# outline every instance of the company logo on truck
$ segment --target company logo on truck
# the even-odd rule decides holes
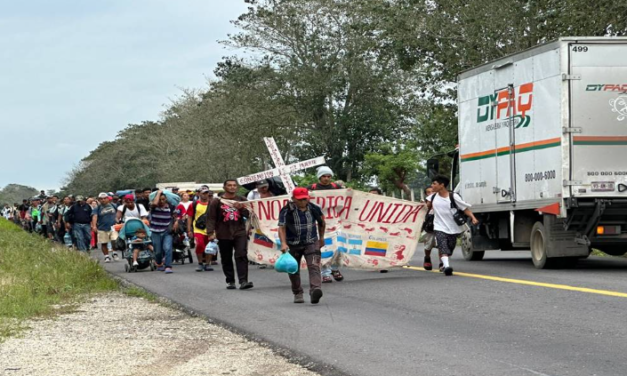
[[[586,91],[601,92],[620,92],[627,93],[627,84],[588,84],[586,87]]]
[[[492,120],[497,120],[497,124],[496,128],[502,127],[498,120],[508,120],[502,122],[506,127],[510,117],[513,117],[515,122],[515,128],[525,128],[529,126],[531,121],[531,116],[526,113],[532,109],[533,99],[533,83],[527,83],[513,89],[510,95],[510,89],[505,89],[486,96],[478,98],[477,123],[481,123]]]

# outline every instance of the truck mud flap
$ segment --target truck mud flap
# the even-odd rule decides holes
[[[573,231],[568,231],[564,230],[564,219],[559,219],[552,215],[544,215],[544,225],[547,230],[549,238],[549,247],[547,247],[547,257],[551,258],[560,257],[583,257],[588,256],[589,250],[587,245],[578,244],[576,241],[577,233]]]

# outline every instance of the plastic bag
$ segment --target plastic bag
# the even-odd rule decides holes
[[[216,240],[213,241],[208,243],[205,249],[204,253],[207,254],[212,255],[216,255],[218,252],[218,241]]]
[[[275,270],[278,272],[294,274],[298,271],[298,264],[295,258],[288,252],[286,252],[280,256],[277,260],[275,264]]]

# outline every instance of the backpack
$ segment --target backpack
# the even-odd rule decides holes
[[[298,236],[298,231],[295,229],[294,224],[291,220],[293,217],[294,210],[298,210],[294,204],[288,204],[288,213],[289,217],[286,218],[286,227],[288,227],[292,233]],[[315,221],[321,224],[323,220],[323,216],[320,210],[313,210],[314,204],[309,203],[309,208]],[[320,234],[317,235],[320,236]]]
[[[340,188],[336,183],[332,182],[331,185],[333,188],[334,189],[340,189]],[[312,190],[316,190],[318,185],[319,184],[315,183],[311,185],[312,189]]]
[[[449,190],[450,208],[456,211],[453,214],[453,218],[456,224],[460,226],[461,226],[467,223],[467,219],[466,216],[463,211],[459,209],[455,201],[454,197],[455,193]],[[434,193],[431,197],[431,201],[432,203],[434,199],[437,194],[438,193]]]
[[[195,219],[196,215],[196,208],[198,204],[198,200],[195,200],[192,205],[193,209],[192,222],[192,228],[194,225],[194,221],[195,223],[195,227],[201,230],[205,230],[206,229],[207,219],[207,214],[209,210],[210,200],[207,204],[207,208],[204,214],[200,216],[197,220]]]

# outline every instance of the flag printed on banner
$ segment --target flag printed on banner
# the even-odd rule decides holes
[[[253,242],[256,244],[269,248],[274,248],[274,244],[269,238],[258,231],[254,233],[254,238]]]
[[[347,237],[342,235],[338,235],[337,238],[338,243],[342,243],[347,246],[338,246],[338,252],[345,253],[359,256],[362,252],[363,241],[361,239],[349,238],[347,240]]]
[[[386,257],[387,247],[388,249],[388,244],[387,242],[377,241],[367,241],[366,245],[366,249],[364,253],[366,255],[371,256],[382,257]]]

